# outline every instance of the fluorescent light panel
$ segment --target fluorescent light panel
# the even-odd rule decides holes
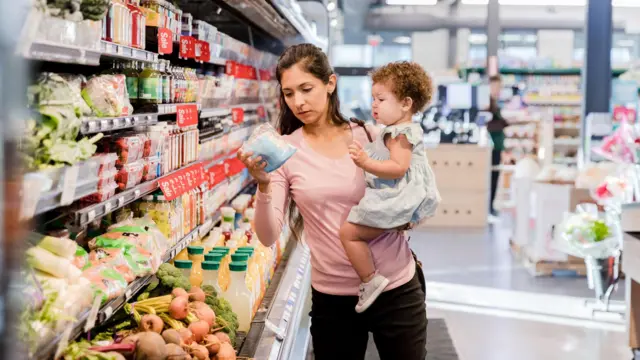
[[[523,6],[586,6],[586,0],[499,0],[500,5]],[[618,7],[640,7],[640,0],[613,0],[613,6]],[[461,0],[462,4],[467,5],[487,5],[489,0]],[[607,0],[600,0],[605,1]]]
[[[389,5],[435,5],[437,2],[437,0],[386,0],[386,4]]]
[[[393,42],[400,44],[410,44],[412,40],[411,37],[407,36],[399,36],[395,38],[394,38]]]

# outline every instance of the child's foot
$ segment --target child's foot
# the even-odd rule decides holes
[[[370,281],[365,283],[361,283],[360,287],[359,296],[359,300],[357,305],[355,309],[357,313],[361,313],[365,311],[374,303],[378,296],[382,293],[389,283],[388,279],[378,274],[376,274]]]

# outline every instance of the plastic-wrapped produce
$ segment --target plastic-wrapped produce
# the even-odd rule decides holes
[[[82,96],[86,102],[98,117],[113,117],[131,114],[133,109],[130,103],[126,85],[126,76],[119,74],[111,75],[98,75],[93,77],[88,80],[82,92]]]
[[[143,157],[144,147],[144,142],[139,135],[124,135],[122,136],[114,137],[103,143],[103,150],[116,153],[118,157],[115,164],[119,167],[125,164],[131,163],[139,160]]]
[[[118,185],[118,188],[120,191],[134,187],[139,184],[142,180],[144,165],[142,161],[137,161],[137,162],[126,164],[121,167],[116,177],[116,181]]]

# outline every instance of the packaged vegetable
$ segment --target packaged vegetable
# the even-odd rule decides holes
[[[122,275],[127,282],[130,282],[134,280],[136,276],[133,269],[135,265],[130,263],[131,258],[126,256],[123,248],[99,248],[92,251],[89,255],[89,259],[91,266],[96,266],[105,265],[111,267]]]
[[[26,252],[27,261],[30,266],[35,269],[52,275],[61,278],[73,279],[78,277],[81,275],[81,271],[72,264],[70,260],[55,255],[40,247],[36,246],[28,249]]]
[[[118,158],[118,153],[101,153],[103,154],[98,154],[93,157],[99,162],[99,166],[98,175],[100,178],[104,174],[108,172],[116,169],[116,162]]]
[[[98,181],[98,190],[100,190],[104,188],[104,187],[111,186],[115,181],[116,175],[118,174],[118,170],[117,169],[113,169],[103,174],[102,174]]]
[[[296,149],[282,138],[270,124],[266,123],[257,127],[251,136],[243,146],[243,152],[253,152],[254,157],[261,156],[263,160],[267,163],[265,171],[270,172],[274,171],[280,167],[295,153]]]
[[[86,268],[89,263],[89,255],[86,251],[85,249],[78,245],[77,245],[75,254],[73,259],[72,260],[72,264],[78,268],[78,269],[83,270]]]
[[[160,160],[158,156],[154,156],[143,160],[144,162],[143,172],[142,179],[143,182],[149,181],[157,178],[159,174],[159,170]]]
[[[116,190],[118,188],[118,184],[113,181],[109,182],[111,183],[103,184],[102,188],[95,193],[87,196],[81,199],[81,202],[85,204],[93,204],[100,203],[109,199],[115,196]]]
[[[98,75],[93,77],[88,80],[82,92],[82,96],[86,102],[91,108],[97,117],[113,117],[132,114],[132,109],[126,87],[126,77],[121,74],[111,74],[109,75]]]
[[[116,165],[119,167],[125,164],[134,162],[142,158],[143,148],[143,143],[141,138],[136,135],[123,135],[121,136],[113,137],[107,141],[103,142],[103,150],[106,152],[113,152],[117,154]]]
[[[66,259],[71,259],[75,254],[77,246],[76,242],[69,239],[65,239],[48,236],[44,236],[40,242],[38,243],[38,247],[42,248],[50,252],[55,255],[59,256]]]
[[[39,75],[35,85],[31,86],[28,91],[29,102],[31,106],[54,105],[68,104],[72,105],[75,112],[79,116],[90,116],[92,112],[90,108],[82,97],[81,92],[82,85],[87,80],[81,75],[59,74],[55,73],[45,72]]]
[[[83,272],[82,276],[90,281],[90,286],[94,296],[98,296],[102,297],[102,303],[121,295],[125,292],[128,284],[124,277],[119,272],[114,269],[110,268],[106,265],[90,267]]]
[[[126,164],[121,167],[118,172],[116,176],[116,180],[118,187],[119,191],[132,188],[139,184],[142,180],[144,166],[142,162],[136,162],[134,163]]]

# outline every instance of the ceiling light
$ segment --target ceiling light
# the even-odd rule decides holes
[[[386,0],[386,4],[389,5],[435,5],[437,2],[437,0]]]
[[[338,23],[338,20],[334,18],[334,20],[333,18],[330,22],[330,26],[332,27],[336,27]]]
[[[586,0],[498,0],[501,5],[524,6],[586,6]],[[640,7],[640,0],[613,0],[612,5],[616,7]],[[461,0],[461,3],[465,5],[487,5],[490,0]]]
[[[335,10],[336,6],[336,3],[334,2],[329,2],[327,5],[327,9],[328,11],[332,11]]]
[[[407,36],[399,36],[395,38],[394,37],[393,42],[400,44],[410,44],[412,41],[411,37]]]

